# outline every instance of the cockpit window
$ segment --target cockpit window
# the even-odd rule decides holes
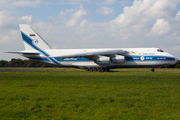
[[[161,49],[157,49],[158,52],[165,52]]]

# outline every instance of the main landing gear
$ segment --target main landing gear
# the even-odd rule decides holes
[[[92,71],[105,72],[105,71],[109,72],[111,70],[108,68],[87,68],[86,71],[91,71],[92,73]]]

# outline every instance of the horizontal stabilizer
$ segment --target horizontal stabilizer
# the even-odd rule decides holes
[[[28,55],[39,55],[41,53],[37,52],[32,52],[28,51],[30,52],[26,51],[21,51],[17,52],[4,52],[7,53],[19,54]]]

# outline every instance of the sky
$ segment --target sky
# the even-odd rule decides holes
[[[20,51],[24,50],[23,42],[19,28],[19,24],[27,24],[34,28],[50,45],[53,48],[63,49],[92,48],[160,48],[180,59],[180,0],[0,0],[0,60],[7,60],[9,61],[13,58],[17,58],[26,59],[20,55],[4,53],[10,51]]]

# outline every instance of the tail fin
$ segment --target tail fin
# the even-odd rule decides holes
[[[24,42],[25,50],[38,50],[38,51],[40,50],[51,49],[51,48],[48,43],[44,40],[43,39],[35,30],[28,25],[24,24],[20,24],[20,26],[19,24],[22,36]]]

